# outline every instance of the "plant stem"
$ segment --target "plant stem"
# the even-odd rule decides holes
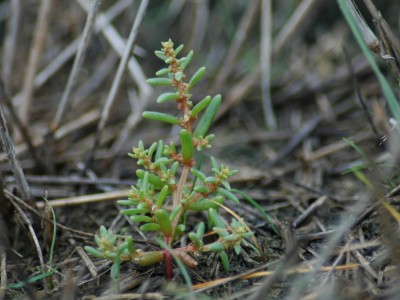
[[[173,209],[180,204],[183,196],[183,188],[186,182],[189,173],[190,167],[191,166],[185,165],[184,166],[182,172],[177,189],[174,193],[173,198]],[[172,222],[172,237],[170,240],[171,244],[175,234],[176,228],[178,224],[183,211],[183,209],[181,209],[177,214]],[[168,245],[172,246],[169,244],[168,244]]]
[[[169,281],[171,281],[173,277],[172,266],[172,256],[169,252],[168,250],[164,250],[165,269],[166,275],[166,279]]]
[[[166,249],[163,251],[165,264],[166,279],[169,281],[171,281],[173,277],[172,266],[172,256],[170,252]],[[171,237],[165,237],[165,243],[170,246],[172,239]]]
[[[177,189],[175,194],[174,197],[173,205],[173,209],[180,204],[183,194],[183,188],[186,182],[187,178],[190,168],[190,166],[186,165],[184,165]]]
[[[172,238],[175,234],[176,228],[178,224],[183,212],[183,207],[177,214],[174,219],[172,223]]]

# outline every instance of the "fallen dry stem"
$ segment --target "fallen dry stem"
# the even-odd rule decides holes
[[[86,195],[74,197],[58,199],[48,201],[49,204],[54,208],[82,205],[87,204],[101,202],[110,201],[114,201],[121,198],[125,198],[128,194],[130,190],[122,190],[120,191],[115,191],[102,193],[98,194]],[[35,203],[38,208],[44,208],[46,204],[44,201],[40,201]]]

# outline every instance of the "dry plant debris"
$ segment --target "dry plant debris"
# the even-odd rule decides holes
[[[81,0],[67,1],[10,0],[0,3],[2,74],[0,89],[1,190],[0,195],[0,299],[137,299],[189,298],[258,299],[395,299],[399,292],[399,194],[400,188],[398,124],[373,68],[358,46],[339,7],[339,2],[353,7],[353,15],[372,37],[373,57],[397,98],[399,94],[399,1],[317,1],[313,0],[289,1],[252,0],[210,1]],[[171,128],[141,120],[142,111],[153,109],[154,100],[161,90],[149,86],[145,80],[161,67],[152,54],[160,42],[169,38],[195,51],[197,59],[187,72],[193,74],[200,66],[207,65],[207,77],[192,92],[197,95],[221,93],[224,100],[212,132],[219,137],[214,146],[216,160],[242,172],[230,180],[231,186],[246,192],[240,198],[241,206],[226,205],[239,216],[244,216],[262,249],[261,258],[252,247],[244,247],[240,256],[227,252],[232,270],[225,272],[216,254],[199,255],[197,269],[187,269],[193,286],[187,286],[180,270],[175,268],[173,283],[166,283],[162,266],[143,268],[127,263],[121,265],[121,278],[117,285],[109,278],[110,262],[87,256],[82,247],[91,243],[100,224],[106,224],[114,233],[132,235],[141,248],[151,251],[157,248],[127,217],[117,214],[121,207],[117,203],[135,181],[136,164],[126,155],[141,139],[146,146],[162,135],[169,141],[174,135]],[[176,242],[179,247],[190,242],[184,239]],[[269,225],[272,219],[277,228],[277,233]]]

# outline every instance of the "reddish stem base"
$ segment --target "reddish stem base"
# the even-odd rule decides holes
[[[163,251],[164,256],[165,268],[166,275],[166,279],[169,281],[172,281],[173,277],[172,266],[172,256],[170,252],[166,250]]]

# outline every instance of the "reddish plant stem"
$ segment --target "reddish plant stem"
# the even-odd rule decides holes
[[[167,250],[163,250],[165,265],[166,278],[169,282],[170,281],[173,279],[172,264],[172,257],[171,253]]]
[[[183,114],[183,119],[188,121],[185,125],[181,125],[181,127],[186,128],[192,136],[192,129],[193,121],[190,117],[191,114],[189,100],[191,96],[188,91],[188,84],[183,82],[177,81],[174,76],[173,82],[172,86],[176,88],[179,91],[180,97],[178,101],[178,108]],[[173,209],[177,207],[181,202],[183,195],[183,189],[187,179],[190,169],[190,165],[186,165],[184,164],[179,182],[176,188],[173,193]],[[167,46],[169,46],[168,44],[164,44],[164,52],[166,56],[173,59],[170,65],[171,72],[175,75],[179,71],[184,71],[180,69],[180,68],[175,56]],[[167,280],[171,281],[173,276],[172,269],[172,255],[167,249],[162,252],[164,253],[166,276]],[[165,237],[165,241],[168,246],[172,247],[173,238],[178,224],[180,219],[183,212],[182,208],[177,214],[172,223],[172,237]]]
[[[169,281],[171,281],[173,277],[172,266],[172,256],[170,252],[166,249],[163,251],[165,264],[166,279]],[[170,246],[172,242],[172,238],[170,237],[165,236],[164,240],[166,244],[166,245]]]

